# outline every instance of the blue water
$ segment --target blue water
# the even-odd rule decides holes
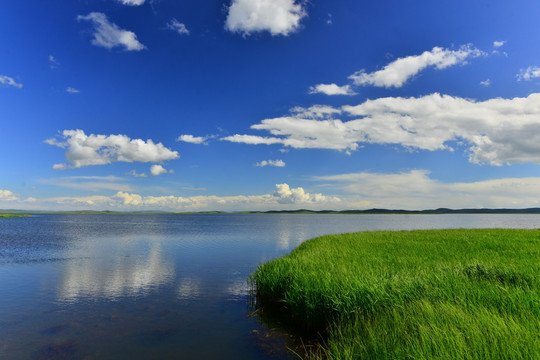
[[[295,358],[286,351],[287,337],[261,323],[250,311],[247,276],[261,263],[285,254],[305,240],[319,235],[363,230],[491,227],[540,228],[540,215],[237,215],[37,215],[27,218],[0,218],[0,359],[280,359]]]

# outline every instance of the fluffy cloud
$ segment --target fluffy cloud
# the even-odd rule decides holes
[[[16,87],[18,88],[22,88],[24,86],[20,83],[18,83],[12,78],[4,75],[0,75],[0,84]]]
[[[13,201],[18,199],[17,197],[14,193],[9,190],[4,190],[0,189],[0,200],[2,200]]]
[[[181,35],[189,35],[190,31],[186,28],[185,24],[179,22],[177,19],[173,18],[167,24],[167,29],[173,30],[174,31]]]
[[[192,135],[186,134],[182,134],[184,135],[180,135],[176,140],[176,141],[180,141],[195,144],[205,144],[205,143],[208,138],[206,137],[196,137]]]
[[[263,161],[256,163],[255,166],[260,167],[270,166],[279,167],[285,167],[286,165],[286,163],[282,160],[263,160]]]
[[[37,208],[60,209],[95,209],[128,210],[145,210],[192,211],[217,210],[230,211],[255,210],[288,209],[297,209],[303,207],[308,207],[314,209],[332,208],[341,203],[341,199],[334,196],[329,196],[318,193],[313,194],[305,191],[302,187],[292,188],[285,184],[277,184],[274,193],[257,195],[215,196],[192,196],[188,197],[176,196],[145,196],[135,193],[124,191],[119,191],[111,196],[62,197],[37,200],[33,206]]]
[[[530,162],[540,164],[540,93],[534,93],[525,98],[502,99],[497,98],[479,102],[474,100],[435,93],[417,98],[389,97],[366,101],[358,106],[344,106],[343,110],[351,116],[359,118],[350,121],[328,118],[323,120],[303,118],[301,112],[296,115],[262,120],[259,124],[251,125],[252,129],[269,131],[274,137],[264,137],[248,135],[233,135],[221,140],[250,144],[280,144],[293,148],[312,148],[354,151],[363,143],[378,144],[396,144],[407,148],[433,151],[438,150],[452,150],[450,142],[463,142],[469,145],[469,160],[474,163],[485,163],[496,165]]]
[[[174,171],[165,169],[162,165],[156,164],[155,164],[151,166],[150,170],[150,174],[153,176],[157,176],[163,174],[170,173],[174,173]]]
[[[366,73],[364,69],[348,77],[357,85],[370,85],[389,88],[394,87],[399,88],[412,77],[428,67],[434,67],[437,69],[444,69],[451,66],[461,64],[465,64],[468,58],[473,58],[485,55],[485,53],[477,49],[471,45],[461,46],[458,50],[452,50],[439,47],[435,47],[430,51],[426,51],[419,55],[415,55],[397,59],[386,66],[381,70],[370,73]]]
[[[123,4],[125,5],[132,6],[138,6],[144,4],[145,0],[117,0],[119,1]]]
[[[495,48],[499,48],[503,46],[504,44],[505,46],[506,41],[494,41],[493,43],[493,47]]]
[[[433,209],[442,207],[451,208],[524,208],[540,206],[540,178],[536,177],[526,178],[507,178],[469,182],[446,183],[435,180],[430,177],[430,172],[425,170],[410,170],[410,171],[394,174],[366,173],[357,173],[318,177],[314,180],[338,183],[341,189],[351,194],[347,197],[351,202],[355,201],[358,206],[365,208],[379,208],[419,210],[424,209]]]
[[[56,169],[77,168],[92,165],[98,165],[109,164],[113,162],[158,162],[180,158],[178,152],[168,149],[161,143],[155,144],[150,138],[146,141],[139,139],[131,139],[125,135],[87,135],[81,130],[76,130],[63,130],[62,135],[63,141],[59,141],[55,138],[47,139],[46,143],[67,149],[65,154],[67,162],[71,165],[63,164],[56,164],[52,167]]]
[[[301,3],[296,3],[295,0],[233,0],[228,9],[228,13],[225,26],[228,31],[241,33],[245,36],[255,32],[268,31],[273,35],[282,35],[286,36],[299,28],[300,20],[307,15]]]
[[[105,14],[97,12],[93,12],[85,16],[79,15],[76,20],[83,20],[92,22],[95,31],[94,34],[94,39],[92,40],[92,44],[110,49],[114,47],[122,47],[126,50],[131,51],[137,51],[145,49],[146,47],[138,41],[134,32],[121,29],[114,23],[109,22]],[[136,1],[129,1],[133,3]]]
[[[356,93],[351,89],[350,85],[339,86],[333,83],[331,84],[319,84],[315,86],[310,87],[309,94],[322,93],[328,95],[356,95]]]
[[[524,81],[529,81],[535,78],[540,78],[540,67],[536,66],[531,66],[526,69],[521,69],[519,74],[517,75],[516,76],[518,80],[519,81],[526,80]]]
[[[323,195],[319,193],[315,194],[306,193],[302,187],[294,188],[290,188],[289,184],[283,184],[276,184],[276,189],[273,195],[274,198],[276,198],[278,203],[283,204],[306,204],[324,202],[340,202],[340,199],[335,197],[328,197]]]

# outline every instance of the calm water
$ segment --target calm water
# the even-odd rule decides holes
[[[363,230],[491,227],[540,228],[540,215],[180,215],[37,215],[29,218],[0,218],[0,359],[158,359],[167,358],[190,359],[286,359],[284,338],[265,328],[249,311],[249,298],[246,278],[260,263],[285,254],[305,240],[319,235]]]

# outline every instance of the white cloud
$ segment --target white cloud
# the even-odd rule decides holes
[[[493,47],[495,48],[499,48],[503,46],[504,44],[505,46],[506,41],[494,41],[493,43]]]
[[[460,64],[465,64],[468,58],[473,58],[485,55],[485,53],[477,49],[471,45],[461,46],[458,50],[452,50],[439,47],[435,47],[430,51],[426,51],[420,55],[413,55],[398,59],[385,66],[382,70],[368,73],[363,70],[356,72],[348,78],[353,80],[355,85],[370,85],[389,88],[394,87],[399,88],[412,77],[416,75],[421,71],[428,67],[434,67],[439,70],[452,66]]]
[[[136,170],[132,170],[125,174],[130,175],[136,177],[146,177],[148,176],[144,173],[137,173]]]
[[[207,137],[196,137],[192,135],[186,134],[182,134],[184,135],[180,135],[176,140],[176,141],[180,141],[195,144],[206,144]]]
[[[81,92],[77,89],[71,87],[67,87],[66,90],[66,92],[73,94],[76,94]]]
[[[18,88],[22,88],[24,86],[20,83],[18,83],[12,78],[4,75],[0,75],[0,84],[16,87]]]
[[[356,94],[349,85],[339,86],[333,83],[331,84],[319,84],[315,86],[310,87],[309,94],[321,93],[332,96],[333,95],[356,95]]]
[[[95,31],[94,34],[94,39],[92,40],[92,44],[110,49],[114,47],[122,47],[126,50],[131,51],[138,51],[147,48],[137,40],[137,37],[134,32],[121,29],[114,23],[109,22],[105,14],[97,12],[93,12],[85,16],[78,15],[77,20],[84,20],[92,22]]]
[[[181,35],[189,35],[190,31],[186,28],[185,24],[179,22],[177,19],[173,18],[167,24],[167,29],[173,30],[174,31]]]
[[[279,167],[285,167],[286,165],[286,163],[282,160],[263,160],[263,161],[256,163],[255,166],[260,167],[270,166]]]
[[[242,143],[254,145],[263,144],[267,145],[276,144],[283,144],[283,139],[271,137],[264,137],[248,135],[243,135],[235,134],[235,135],[224,137],[220,139],[223,140],[238,143]]]
[[[338,184],[341,189],[351,194],[347,197],[351,202],[355,201],[364,208],[414,209],[459,208],[524,208],[540,206],[540,178],[536,177],[526,178],[507,178],[469,182],[444,183],[431,178],[428,170],[411,170],[406,172],[386,174],[376,173],[355,173],[316,177],[316,181],[334,182]]]
[[[519,81],[526,80],[524,81],[529,81],[535,78],[540,78],[540,67],[536,66],[530,66],[526,69],[521,69],[519,74],[517,75],[516,76],[518,80]]]
[[[276,184],[276,189],[273,195],[273,197],[277,199],[277,202],[281,204],[305,204],[322,202],[326,202],[330,200],[333,202],[340,202],[340,199],[335,197],[331,198],[323,195],[319,193],[315,194],[306,193],[302,187],[295,188],[291,188],[288,184]]]
[[[337,109],[333,107],[325,105],[314,105],[308,108],[300,107],[295,107],[289,110],[294,113],[296,117],[302,118],[317,119],[323,119],[332,118],[333,115],[342,113],[342,109]]]
[[[0,189],[0,200],[14,201],[18,199],[16,195],[12,192],[9,190],[4,190]]]
[[[277,184],[274,193],[255,195],[217,196],[216,195],[183,197],[179,196],[145,196],[140,194],[124,191],[119,191],[110,197],[101,195],[78,197],[62,197],[39,199],[30,206],[39,209],[60,209],[67,210],[88,209],[133,210],[195,211],[214,210],[231,211],[285,209],[295,209],[307,207],[314,209],[323,209],[332,208],[342,203],[340,197],[324,195],[319,193],[310,193],[301,187],[293,188],[286,184]],[[26,208],[31,205],[27,203]]]
[[[484,80],[486,81],[482,81],[481,80],[480,85],[487,87],[489,87],[491,84],[491,80],[489,79]]]
[[[170,173],[174,173],[174,171],[165,169],[162,165],[156,164],[155,164],[151,166],[150,170],[150,174],[153,176],[157,176],[163,174]]]
[[[269,131],[274,137],[265,137],[249,135],[234,135],[221,140],[250,144],[280,144],[293,148],[312,148],[354,151],[362,144],[397,144],[406,148],[432,151],[439,150],[452,150],[451,142],[462,142],[468,146],[469,160],[474,163],[485,163],[496,165],[531,162],[540,164],[540,93],[534,93],[525,98],[504,99],[500,98],[478,101],[445,95],[434,94],[416,98],[389,97],[366,101],[358,106],[344,106],[343,110],[350,115],[359,118],[348,121],[330,118],[322,120],[288,116],[262,120],[259,124],[251,125],[252,129]]]
[[[63,130],[62,135],[63,141],[59,141],[55,138],[47,139],[45,143],[63,148],[67,148],[65,155],[69,164],[55,164],[52,168],[57,169],[77,168],[92,165],[98,165],[109,164],[113,162],[159,162],[167,160],[171,160],[179,158],[178,152],[168,149],[161,143],[155,144],[150,138],[146,141],[139,139],[131,139],[125,135],[87,135],[81,130]]]
[[[301,3],[296,3],[296,0],[232,0],[231,4],[228,9],[228,13],[225,26],[228,31],[241,33],[245,36],[255,32],[267,31],[274,35],[282,35],[286,36],[298,30],[300,24],[300,20],[307,15]]]
[[[119,1],[123,4],[125,5],[132,6],[138,6],[144,4],[145,0],[117,0]]]

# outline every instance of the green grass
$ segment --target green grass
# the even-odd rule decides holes
[[[297,325],[322,334],[320,345],[305,355],[309,358],[344,359],[540,359],[540,230],[513,230],[495,229],[467,230],[452,230],[398,231],[368,232],[320,237],[303,243],[289,255],[261,265],[250,277],[259,307],[282,307]]]
[[[17,214],[0,214],[0,218],[15,217],[28,217],[31,215]]]

